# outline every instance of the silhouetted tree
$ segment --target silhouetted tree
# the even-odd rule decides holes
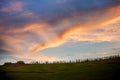
[[[17,61],[16,65],[17,64],[25,64],[24,61]]]
[[[45,64],[48,64],[48,61],[46,61]]]
[[[12,63],[11,62],[7,62],[3,64],[6,66],[7,65],[12,65]]]

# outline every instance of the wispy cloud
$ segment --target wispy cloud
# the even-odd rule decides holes
[[[41,43],[37,45],[31,49],[32,52],[40,50],[47,49],[45,48],[57,47],[63,44],[69,39],[71,38],[72,35],[72,39],[73,37],[75,41],[76,37],[75,39],[74,35],[77,36],[78,39],[77,40],[79,39],[79,41],[85,41],[83,40],[92,41],[111,41],[112,39],[115,35],[111,38],[112,37],[105,37],[108,35],[95,35],[92,37],[90,37],[93,33],[91,35],[89,34],[90,32],[99,28],[103,28],[108,25],[117,22],[115,21],[119,21],[120,20],[119,16],[120,18],[120,12],[119,14],[120,10],[118,5],[117,7],[111,8],[103,11],[100,13],[104,13],[105,14],[101,15],[103,18],[97,16],[99,16],[98,14],[94,14],[97,15],[93,17],[95,18],[91,18],[94,16],[91,17],[89,16],[88,20],[85,21],[83,25],[81,24],[76,25],[68,28],[66,29],[57,36],[50,41],[43,43]],[[116,14],[112,14],[114,13],[116,12]],[[71,22],[68,23],[71,24]],[[88,34],[87,35],[87,36],[84,35]],[[106,17],[107,16],[109,17]]]
[[[6,12],[21,12],[23,9],[23,3],[20,1],[12,1],[8,3],[1,9],[1,11]]]

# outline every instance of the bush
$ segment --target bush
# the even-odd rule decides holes
[[[15,64],[25,64],[24,61],[19,61]]]
[[[11,62],[7,62],[3,64],[6,66],[7,65],[12,65],[12,63]]]

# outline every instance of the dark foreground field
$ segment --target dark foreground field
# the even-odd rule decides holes
[[[96,62],[98,63],[87,62],[89,63],[71,63],[67,64],[69,63],[55,64],[37,64],[21,65],[11,65],[1,66],[0,69],[0,80],[120,80],[120,64],[118,63],[102,63]]]

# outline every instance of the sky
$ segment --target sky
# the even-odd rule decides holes
[[[110,56],[115,55],[119,55],[120,53],[120,0],[0,0],[0,64],[3,64],[5,62],[15,62],[19,60],[24,60],[25,62],[36,61],[50,61],[48,62],[63,60],[72,60],[79,59],[94,58]]]

